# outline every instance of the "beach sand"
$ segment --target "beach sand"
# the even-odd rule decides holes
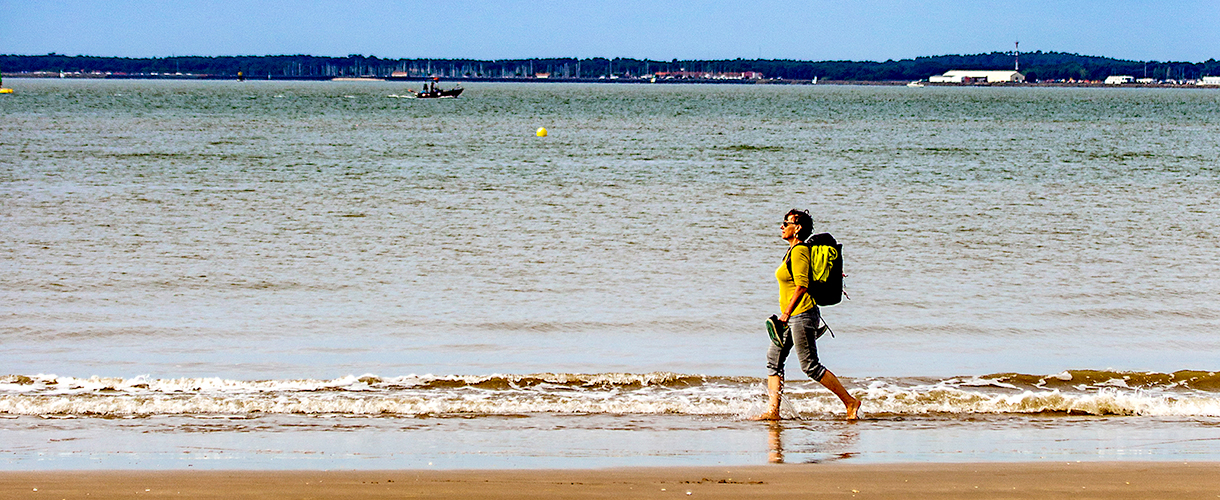
[[[553,498],[789,498],[793,497],[895,499],[924,498],[1072,498],[1077,499],[1220,498],[1220,463],[1106,462],[946,464],[942,463],[892,464],[816,464],[727,467],[625,468],[594,470],[474,470],[452,471],[418,470],[369,471],[56,471],[0,472],[0,497],[7,499],[128,498],[265,499],[493,498],[498,499]]]

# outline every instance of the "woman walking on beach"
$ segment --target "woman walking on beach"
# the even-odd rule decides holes
[[[847,420],[855,420],[861,402],[849,394],[835,375],[820,363],[815,345],[816,333],[820,317],[819,309],[807,292],[810,281],[825,281],[829,275],[831,261],[837,256],[835,248],[822,245],[814,246],[802,244],[812,233],[812,219],[808,212],[794,209],[788,212],[781,226],[781,238],[788,242],[789,250],[775,274],[779,285],[781,314],[777,319],[788,327],[782,334],[782,347],[773,343],[767,353],[768,381],[768,410],[754,419],[759,420],[780,420],[780,402],[783,389],[785,360],[795,346],[802,371],[837,395],[845,405]]]

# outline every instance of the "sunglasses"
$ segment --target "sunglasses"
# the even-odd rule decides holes
[[[788,227],[786,226],[793,225],[798,225],[798,222],[784,221],[782,222],[781,223],[781,228]]]

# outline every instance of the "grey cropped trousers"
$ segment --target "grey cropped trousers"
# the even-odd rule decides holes
[[[783,348],[772,343],[767,354],[767,366],[769,375],[784,377],[784,364],[791,351],[795,349],[802,371],[814,380],[820,382],[827,369],[820,363],[815,342],[816,331],[819,321],[819,310],[815,305],[811,310],[789,317],[787,330],[783,336]]]

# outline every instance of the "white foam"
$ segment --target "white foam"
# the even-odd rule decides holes
[[[1121,379],[1113,378],[1107,380],[1104,382],[1097,384],[1098,386],[1103,387],[1107,386],[1111,387],[1124,388],[1130,388],[1128,384],[1126,379]]]
[[[997,380],[979,377],[975,377],[970,379],[960,382],[960,386],[979,387],[987,387],[985,386],[999,387],[1013,389],[1018,389],[1015,385],[1003,382]]]
[[[80,416],[231,415],[283,414],[332,415],[527,414],[531,413],[737,415],[754,413],[765,392],[759,379],[715,378],[661,372],[644,374],[558,374],[455,376],[410,375],[383,379],[375,375],[348,376],[330,380],[282,380],[248,381],[208,378],[153,379],[143,375],[127,379],[98,377],[80,378],[51,376],[7,377],[0,382],[0,415]],[[871,380],[865,388],[851,391],[864,400],[868,414],[921,415],[944,414],[1067,414],[1220,417],[1220,394],[1197,391],[1151,391],[1129,388],[1119,377],[1093,387],[1082,384],[1074,390],[1020,389],[1013,384],[982,378],[957,378],[906,385],[896,381]],[[799,381],[788,386],[785,392],[793,413],[810,415],[842,413],[842,404],[819,384]]]

